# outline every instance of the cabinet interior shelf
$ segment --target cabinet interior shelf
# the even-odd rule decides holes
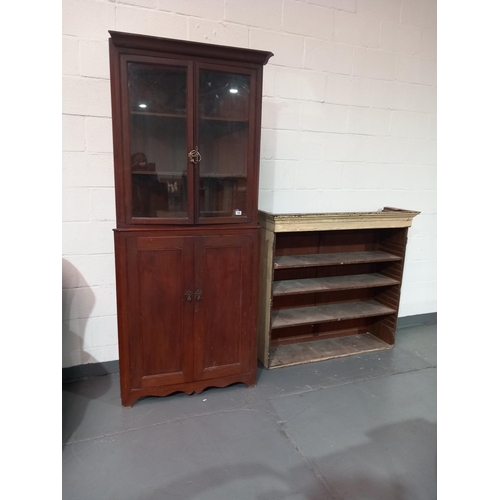
[[[294,279],[283,281],[275,281],[272,286],[273,288],[273,296],[285,296],[320,292],[346,290],[369,288],[396,285],[399,281],[377,273],[365,274],[316,278]]]
[[[336,265],[355,264],[396,261],[401,260],[401,257],[382,251],[365,251],[361,252],[350,252],[328,253],[300,255],[288,255],[276,257],[274,261],[274,268],[279,269],[311,267]]]
[[[338,321],[376,316],[381,316],[396,313],[395,309],[383,305],[373,300],[361,301],[303,307],[284,309],[273,311],[271,315],[271,328],[274,329],[296,326]]]
[[[220,117],[204,116],[200,116],[200,120],[213,121],[229,122],[240,123],[248,123],[248,119],[235,118],[229,117]]]
[[[186,114],[170,113],[160,112],[138,111],[130,111],[131,115],[153,116],[163,117],[174,118],[179,118],[186,119]]]
[[[175,118],[186,119],[188,115],[184,114],[163,112],[137,111],[130,111],[130,115],[151,116],[170,118]],[[231,122],[240,123],[247,123],[250,121],[248,119],[225,117],[200,116],[200,120],[212,121]]]

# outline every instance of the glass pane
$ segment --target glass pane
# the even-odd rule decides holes
[[[132,177],[132,216],[137,217],[150,217],[187,218],[187,197],[186,90],[187,68],[133,63],[129,63],[128,72],[130,123],[130,157]]]
[[[199,148],[202,158],[199,164],[199,217],[241,217],[247,215],[247,176],[250,86],[250,76],[221,72],[202,70],[200,74],[199,99]]]

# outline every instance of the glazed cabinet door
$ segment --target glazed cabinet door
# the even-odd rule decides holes
[[[193,377],[192,324],[194,299],[192,290],[193,276],[193,237],[183,237],[153,236],[128,238],[127,244],[128,272],[128,289],[127,293],[130,370],[130,379],[131,389],[143,389],[189,382]]]
[[[257,175],[255,152],[255,126],[257,101],[256,70],[208,64],[196,64],[197,81],[195,85],[197,98],[195,143],[199,146],[200,160],[196,167],[197,176],[196,199],[197,214],[196,221],[203,224],[220,223],[242,223],[251,221],[250,215],[256,208],[254,202],[256,197]]]
[[[126,219],[135,224],[192,224],[194,211],[193,194],[193,176],[188,154],[193,142],[192,107],[192,62],[155,57],[129,55],[122,58],[122,99],[123,129],[119,132],[123,137],[123,181],[125,196]]]
[[[194,357],[194,375],[197,380],[213,379],[248,372],[256,365],[255,352],[255,307],[254,274],[256,237],[248,235],[232,235],[197,237],[195,245],[194,333],[195,340]]]

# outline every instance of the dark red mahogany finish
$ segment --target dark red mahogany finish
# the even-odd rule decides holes
[[[254,386],[257,365],[256,346],[259,237],[257,211],[263,66],[273,54],[269,52],[205,44],[110,31],[110,54],[117,227],[115,231],[115,245],[121,394],[123,406],[130,407],[140,398],[146,396],[163,396],[180,391],[187,393],[200,392],[210,386],[221,387],[238,382]],[[138,144],[147,151],[137,151]]]

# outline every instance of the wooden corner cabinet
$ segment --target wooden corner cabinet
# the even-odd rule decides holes
[[[121,394],[123,406],[129,407],[143,396],[163,396],[175,392],[199,392],[210,386],[224,386],[237,382],[254,385],[256,370],[256,345],[259,243],[257,212],[263,67],[271,56],[270,52],[220,46],[111,31],[109,39],[117,227],[114,231],[115,244]]]
[[[259,211],[259,220],[261,227],[261,271],[259,297],[259,321],[258,358],[267,369],[283,367],[390,348],[394,346],[408,229],[418,212],[385,207],[380,212],[312,214],[272,214]]]

